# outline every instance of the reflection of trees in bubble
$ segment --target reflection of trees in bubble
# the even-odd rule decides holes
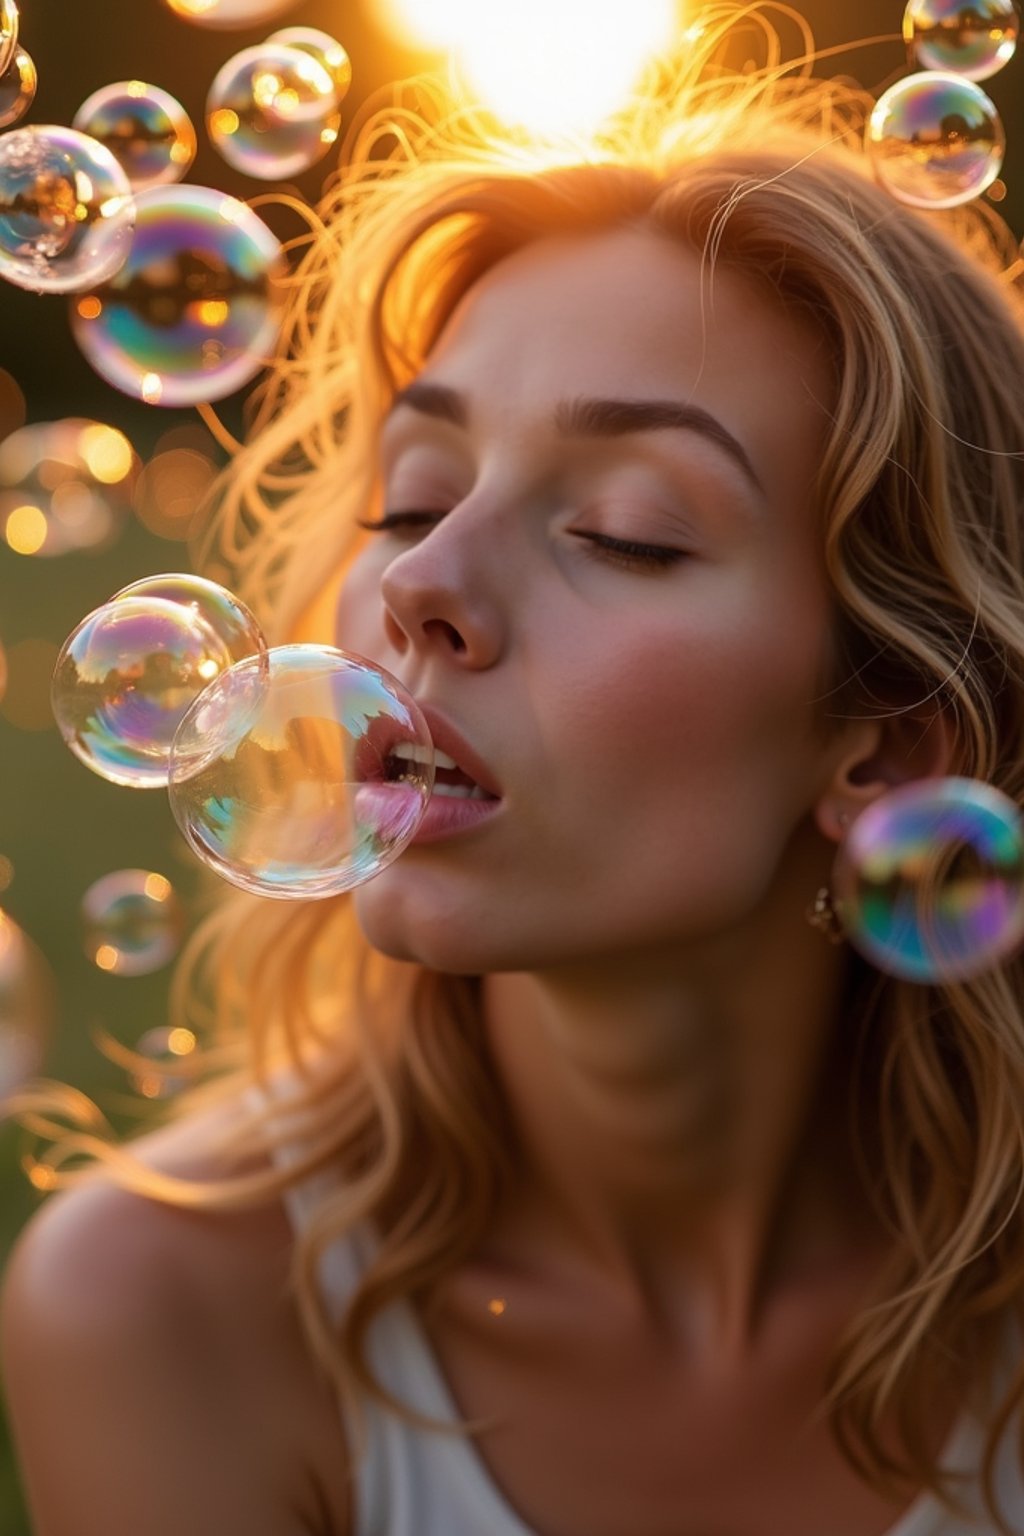
[[[216,253],[187,250],[173,253],[149,263],[129,277],[114,281],[93,291],[104,306],[115,305],[130,309],[154,329],[167,330],[176,328],[194,316],[194,308],[198,303],[204,306],[219,305],[220,324],[228,318],[226,306],[247,298],[266,303],[269,281],[266,273],[247,279]]]

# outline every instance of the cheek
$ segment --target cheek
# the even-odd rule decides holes
[[[342,581],[334,611],[333,642],[339,649],[366,654],[383,644],[383,610],[380,592],[382,563],[371,548],[354,556]]]

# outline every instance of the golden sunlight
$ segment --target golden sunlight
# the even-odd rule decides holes
[[[670,42],[681,21],[681,0],[620,0],[596,6],[592,0],[512,0],[506,5],[482,4],[480,0],[387,0],[391,24],[410,45],[447,51],[470,92],[499,118],[541,133],[586,132],[622,105],[650,57]]]

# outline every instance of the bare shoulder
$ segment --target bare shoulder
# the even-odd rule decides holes
[[[146,1529],[148,1536],[177,1536],[183,1528],[199,1536],[244,1529],[250,1536],[346,1536],[346,1528],[324,1497],[317,1466],[321,1445],[329,1436],[335,1465],[343,1448],[338,1411],[309,1356],[287,1284],[292,1234],[281,1202],[230,1213],[185,1209],[125,1190],[101,1172],[85,1183],[50,1197],[21,1233],[7,1264],[0,1293],[0,1354],[5,1395],[36,1536],[117,1536]],[[202,1149],[228,1108],[158,1130],[132,1143],[131,1151],[157,1172],[200,1180],[218,1173]]]

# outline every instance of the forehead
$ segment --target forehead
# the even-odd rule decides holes
[[[822,335],[762,283],[731,269],[702,270],[700,254],[656,231],[631,227],[594,235],[538,240],[495,265],[459,302],[428,360],[424,376],[466,392],[483,413],[491,401],[500,411],[543,412],[554,401],[574,393],[673,397],[699,403],[720,416],[731,429],[769,438],[782,419],[802,414],[820,424],[831,394],[831,372]]]

